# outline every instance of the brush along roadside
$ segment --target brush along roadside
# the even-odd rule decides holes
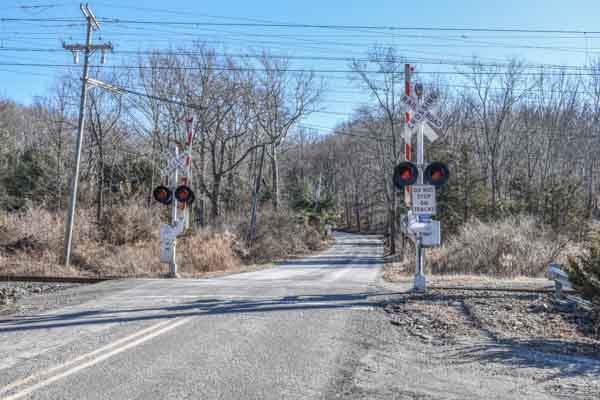
[[[103,217],[102,223],[96,223],[92,211],[79,210],[74,238],[74,248],[71,266],[67,267],[61,264],[63,229],[63,216],[40,208],[30,209],[20,213],[0,213],[0,262],[2,275],[96,277],[110,276],[131,277],[159,277],[166,272],[167,267],[159,263],[158,229],[161,215],[153,209],[135,205],[112,210]],[[326,238],[318,229],[300,222],[288,211],[261,213],[255,239],[251,244],[247,240],[247,226],[241,222],[222,223],[216,228],[197,229],[189,232],[178,240],[178,264],[181,275],[185,277],[203,277],[225,272],[241,272],[270,266],[272,261],[319,251],[328,245]]]

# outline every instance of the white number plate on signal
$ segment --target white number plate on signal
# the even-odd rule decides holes
[[[412,203],[412,213],[415,215],[431,215],[436,214],[436,196],[435,187],[431,185],[411,185]]]

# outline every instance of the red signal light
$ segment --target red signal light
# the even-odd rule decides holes
[[[165,205],[169,205],[172,201],[172,194],[170,189],[165,186],[160,186],[156,187],[153,192],[153,196],[156,201],[160,203]]]
[[[393,182],[396,188],[401,189],[407,186],[413,185],[417,180],[419,172],[415,164],[409,161],[405,161],[397,165],[394,170]]]
[[[408,168],[406,168],[400,172],[400,175],[401,179],[409,181],[413,177],[412,170]]]
[[[436,170],[432,172],[432,179],[433,181],[437,181],[444,177],[445,176],[442,170]]]
[[[178,201],[184,204],[191,204],[195,199],[195,197],[194,193],[189,187],[185,185],[181,185],[175,190],[175,194],[174,195],[177,200]]]
[[[424,178],[425,182],[436,187],[440,187],[444,185],[448,182],[449,176],[449,170],[446,164],[439,162],[432,162],[426,167],[424,174]]]

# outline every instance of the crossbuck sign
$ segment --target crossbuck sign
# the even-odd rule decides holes
[[[186,161],[188,156],[185,152],[176,156],[175,156],[169,152],[164,153],[167,157],[167,163],[166,167],[160,170],[161,177],[167,176],[171,173],[177,168],[181,173],[186,174]]]
[[[415,129],[421,122],[427,122],[424,126],[424,133],[430,141],[434,141],[439,137],[431,127],[438,129],[442,129],[444,124],[442,120],[434,114],[431,110],[439,100],[439,96],[436,92],[432,92],[426,97],[424,101],[420,104],[412,97],[405,95],[400,100],[415,113],[408,123],[408,127],[411,129]]]

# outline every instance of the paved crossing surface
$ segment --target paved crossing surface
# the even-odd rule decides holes
[[[357,331],[349,329],[377,307],[369,295],[378,279],[383,251],[382,241],[372,236],[337,234],[335,243],[328,251],[309,257],[287,262],[271,269],[210,279],[142,280],[111,282],[69,290],[69,304],[43,313],[6,317],[0,320],[0,398],[9,399],[309,399],[329,397],[344,356],[356,342]]]

